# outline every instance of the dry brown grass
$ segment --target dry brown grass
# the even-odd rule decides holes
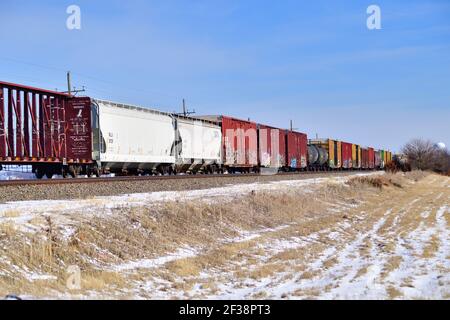
[[[176,284],[177,279],[195,277],[205,270],[229,270],[231,261],[245,261],[254,267],[252,271],[235,269],[236,278],[250,277],[258,279],[283,271],[286,262],[295,261],[297,270],[304,279],[318,274],[304,269],[304,262],[319,255],[331,241],[322,236],[317,243],[311,243],[307,251],[302,249],[287,249],[271,257],[265,265],[257,265],[256,256],[266,254],[257,244],[296,236],[306,237],[344,221],[358,221],[350,209],[342,213],[329,211],[330,205],[337,203],[356,204],[371,198],[377,199],[383,188],[392,188],[396,190],[408,180],[419,179],[421,174],[412,172],[408,178],[398,175],[385,175],[378,177],[360,177],[351,179],[347,186],[334,183],[316,187],[313,194],[305,194],[302,189],[288,192],[259,192],[228,202],[206,203],[201,201],[191,202],[169,202],[149,207],[122,207],[114,209],[112,214],[97,215],[86,220],[81,219],[74,225],[75,233],[67,239],[63,237],[58,225],[50,218],[39,217],[34,224],[43,226],[41,230],[33,234],[18,231],[12,223],[0,224],[0,256],[20,269],[11,271],[10,277],[0,276],[0,294],[13,292],[33,294],[38,297],[58,292],[65,292],[66,266],[77,265],[82,269],[82,293],[90,290],[108,295],[113,293],[118,288],[125,288],[130,285],[130,279],[138,281],[153,275]],[[175,260],[154,271],[118,274],[107,268],[112,265],[139,259],[155,258],[185,246],[199,248],[200,254],[194,257]],[[284,230],[261,235],[257,240],[226,243],[222,240],[238,237],[243,230],[250,232],[288,225]],[[39,289],[20,271],[26,269],[31,272],[55,275],[57,280],[40,283]],[[337,261],[332,258],[324,262],[324,268],[331,268]],[[8,268],[0,262],[0,270]],[[182,285],[191,286],[190,282]],[[216,288],[211,284],[211,291]]]
[[[8,210],[7,210],[3,212],[3,217],[8,218],[15,218],[20,216],[21,215],[20,211],[12,209]]]
[[[430,258],[434,256],[439,249],[440,247],[440,240],[437,236],[436,234],[433,234],[430,240],[424,248],[422,256],[425,258]]]
[[[412,170],[414,171],[406,172],[404,175],[404,177],[410,180],[417,182],[430,175],[430,173],[426,171],[416,170]]]
[[[31,292],[40,296],[47,294],[52,290],[66,291],[65,284],[67,266],[76,265],[81,268],[83,276],[83,290],[103,291],[123,283],[120,276],[110,272],[99,273],[98,270],[110,264],[139,259],[156,257],[164,253],[173,251],[184,245],[209,248],[208,253],[192,259],[177,260],[167,265],[167,270],[181,276],[197,275],[202,269],[225,266],[229,260],[244,258],[244,252],[249,251],[254,244],[250,241],[232,243],[225,245],[216,243],[218,239],[232,238],[239,235],[237,229],[250,231],[313,220],[315,221],[291,230],[297,234],[306,235],[322,228],[327,216],[317,212],[326,212],[327,203],[337,200],[344,201],[355,198],[359,192],[357,189],[331,185],[317,190],[314,196],[303,194],[301,190],[288,193],[277,192],[267,193],[255,193],[247,197],[228,202],[211,204],[200,202],[195,203],[171,202],[152,207],[116,208],[112,215],[96,216],[88,220],[80,220],[75,232],[69,239],[64,239],[60,231],[51,218],[39,217],[33,220],[35,225],[43,225],[42,229],[34,234],[18,231],[11,222],[0,224],[0,245],[8,250],[0,252],[2,256],[20,269],[25,269],[41,274],[50,274],[56,276],[58,280],[41,287],[47,289],[36,292],[34,284],[17,270],[12,273],[15,280],[2,279],[10,284],[2,284],[1,288],[18,292]],[[251,255],[245,257],[252,260]],[[264,269],[261,274],[268,271]]]

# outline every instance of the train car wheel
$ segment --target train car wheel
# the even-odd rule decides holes
[[[54,174],[52,172],[48,171],[45,173],[45,174],[47,178],[48,179],[52,179],[52,178]]]
[[[44,176],[44,170],[43,172],[42,168],[37,167],[35,170],[35,175],[37,179],[42,179]]]
[[[77,170],[78,171],[75,167],[76,166],[69,166],[68,171],[70,175],[72,178],[76,178],[78,174]]]

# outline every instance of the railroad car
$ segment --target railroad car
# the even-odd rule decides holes
[[[70,174],[75,175],[77,171],[87,172],[92,162],[91,143],[91,110],[89,98],[76,98],[62,93],[4,82],[0,82],[0,162],[6,164],[12,164],[31,165],[33,171],[39,179],[45,175],[50,178],[56,173],[64,175]]]
[[[222,115],[213,115],[211,116],[198,116],[198,118],[215,122],[220,124],[222,131],[222,158],[223,170],[230,173],[237,172],[254,172],[258,171],[258,152],[257,125],[255,122],[243,120]]]
[[[93,100],[93,118],[98,117],[98,126],[93,126],[94,136],[100,136],[98,144],[94,143],[93,148],[94,159],[103,173],[113,172],[117,174],[171,174],[179,172],[187,173],[208,172],[216,172],[220,169],[221,161],[221,148],[222,138],[220,126],[214,122],[171,114],[137,106],[128,105],[99,100]]]
[[[286,153],[287,165],[289,170],[300,170],[305,169],[308,165],[308,154],[307,135],[296,131],[286,130]]]
[[[341,150],[342,168],[345,169],[350,169],[353,167],[352,156],[352,144],[350,143],[345,142],[341,142]]]
[[[2,164],[30,165],[37,178],[50,177],[56,174],[75,177],[80,174],[91,176],[104,173],[127,174],[157,174],[235,172],[257,172],[264,168],[280,170],[296,170],[309,169],[314,170],[367,169],[382,168],[393,160],[390,151],[379,150],[375,152],[373,147],[365,148],[357,145],[330,139],[313,139],[308,141],[306,134],[273,127],[223,115],[190,117],[141,107],[85,97],[75,97],[67,94],[4,82],[0,82],[0,171]]]
[[[341,142],[336,140],[328,139],[312,139],[308,141],[310,147],[308,150],[313,154],[318,153],[318,157],[312,156],[310,160],[310,166],[315,169],[317,168],[338,169],[342,167],[342,159]],[[312,160],[317,159],[316,162]]]
[[[259,167],[264,168],[276,168],[280,169],[286,167],[286,133],[284,129],[276,128],[261,124],[257,124],[258,148],[258,161]]]
[[[384,169],[385,168],[386,160],[386,151],[384,150],[380,150],[381,154],[381,164],[380,169]]]
[[[369,169],[369,152],[368,148],[363,148],[361,149],[362,157],[362,163],[361,168],[364,169]]]
[[[354,144],[352,144],[352,165],[353,169],[360,169],[361,167],[361,149],[360,145]]]
[[[93,129],[94,135],[100,137],[93,145],[94,159],[103,172],[121,174],[154,173],[152,172],[170,173],[176,160],[175,155],[172,149],[175,141],[175,133],[173,125],[173,120],[170,114],[136,106],[122,104],[100,100],[92,100],[92,106],[94,122],[98,124]]]
[[[368,169],[374,169],[375,167],[375,155],[374,148],[370,147],[368,149]]]
[[[387,151],[386,154],[386,165],[391,163],[392,161],[392,153],[389,151]]]
[[[379,151],[374,151],[374,164],[375,168],[381,168],[382,162],[381,153],[380,149]]]
[[[175,138],[174,151],[176,159],[175,170],[177,172],[198,173],[196,172],[212,173],[219,172],[222,162],[221,154],[222,140],[222,136],[221,127],[216,123],[210,121],[177,115],[172,118],[174,118],[175,132]]]

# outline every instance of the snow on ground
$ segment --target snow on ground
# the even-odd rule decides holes
[[[29,201],[9,202],[4,204],[0,204],[0,223],[7,221],[23,227],[30,232],[36,229],[36,225],[27,223],[37,216],[45,216],[49,215],[60,224],[63,222],[69,223],[71,215],[86,215],[86,216],[98,214],[104,215],[111,214],[113,209],[126,206],[131,207],[149,206],[169,201],[184,201],[199,200],[207,202],[216,201],[232,201],[241,196],[244,196],[253,192],[281,191],[288,191],[294,189],[302,189],[306,192],[311,192],[311,190],[325,183],[344,184],[349,178],[349,176],[333,177],[278,181],[258,183],[230,185],[225,187],[198,190],[153,192],[149,193],[128,194],[116,196],[96,197],[90,199]],[[378,173],[362,173],[351,176],[373,175]]]
[[[170,297],[206,297],[212,299],[247,299],[255,297],[278,299],[282,298],[295,299],[311,298],[324,299],[450,299],[450,234],[448,223],[450,217],[449,194],[435,196],[435,191],[428,192],[424,191],[400,199],[392,199],[387,203],[388,209],[383,209],[382,205],[369,208],[373,211],[360,210],[359,206],[352,206],[356,213],[354,221],[361,223],[358,227],[346,221],[337,224],[332,227],[302,237],[274,238],[251,237],[250,239],[262,239],[256,245],[264,254],[253,255],[250,264],[248,259],[232,262],[229,266],[237,266],[241,270],[250,272],[274,262],[273,258],[278,254],[292,250],[300,250],[306,252],[326,239],[330,240],[320,253],[304,261],[295,260],[277,261],[285,270],[257,278],[245,277],[241,279],[237,278],[235,269],[203,271],[194,281],[191,289],[186,292],[171,288],[171,284],[157,277],[147,281],[140,286],[140,293],[147,297],[150,291],[152,298],[166,299]],[[214,283],[215,290],[209,290],[201,283]],[[299,264],[305,265],[303,271],[295,271]],[[432,179],[427,182],[433,186],[437,179]],[[446,188],[449,180],[441,186]],[[441,200],[440,204],[432,200]]]
[[[3,167],[3,170],[0,170],[0,180],[24,180],[35,179],[35,175],[31,172],[31,167],[29,166],[22,166],[11,165]]]
[[[142,269],[151,269],[163,266],[164,265],[169,262],[180,259],[192,257],[196,256],[199,252],[194,248],[184,247],[186,248],[179,248],[176,252],[172,253],[153,259],[144,259],[111,266],[111,270],[121,272],[129,270]]]
[[[128,297],[158,299],[183,298],[236,299],[267,298],[274,299],[303,299],[307,298],[324,299],[450,299],[450,231],[448,227],[450,219],[450,179],[442,177],[432,176],[407,190],[394,189],[373,196],[371,200],[336,201],[329,206],[330,217],[337,215],[339,220],[313,232],[307,232],[310,217],[301,224],[287,222],[278,226],[251,231],[237,230],[238,236],[218,240],[213,247],[250,242],[249,247],[243,246],[237,255],[224,265],[204,268],[198,275],[177,275],[166,268],[171,263],[187,259],[197,259],[214,253],[213,248],[205,247],[182,246],[177,250],[153,258],[124,262],[107,266],[107,270],[117,272],[124,276],[141,275],[129,281],[133,287],[126,292]],[[230,201],[253,192],[302,190],[305,194],[327,184],[343,185],[350,177],[331,177],[234,185],[214,189],[167,192],[159,192],[95,198],[83,200],[71,200],[31,201],[0,204],[0,223],[11,222],[31,232],[37,227],[30,222],[33,218],[51,215],[56,224],[63,226],[66,238],[72,234],[71,217],[112,214],[114,208],[158,205],[166,201]],[[51,275],[37,273],[29,270],[21,270],[30,281],[53,279]],[[263,271],[272,266],[272,271]]]

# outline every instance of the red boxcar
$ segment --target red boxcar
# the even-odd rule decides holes
[[[307,136],[306,134],[293,131],[287,131],[286,136],[286,146],[287,144],[286,153],[287,165],[292,169],[301,169],[307,167]]]
[[[221,115],[216,115],[212,116],[201,116],[200,118],[221,123],[222,130],[222,157],[224,166],[232,169],[237,168],[252,168],[258,166],[258,156],[257,147],[258,143],[257,132],[257,127],[256,123]]]
[[[351,143],[341,142],[342,163],[342,167],[346,169],[352,168],[352,145]]]
[[[374,169],[375,167],[375,155],[374,148],[369,147],[368,150],[368,168],[370,169]]]
[[[91,123],[91,105],[90,98],[76,98],[63,93],[19,85],[0,81],[0,163],[31,164],[59,164],[64,165],[71,164],[92,163]]]
[[[369,167],[369,160],[368,149],[366,148],[361,148],[361,168],[366,169],[370,168]]]
[[[286,139],[285,130],[264,125],[258,123],[258,164],[262,167],[281,168],[286,166]]]

